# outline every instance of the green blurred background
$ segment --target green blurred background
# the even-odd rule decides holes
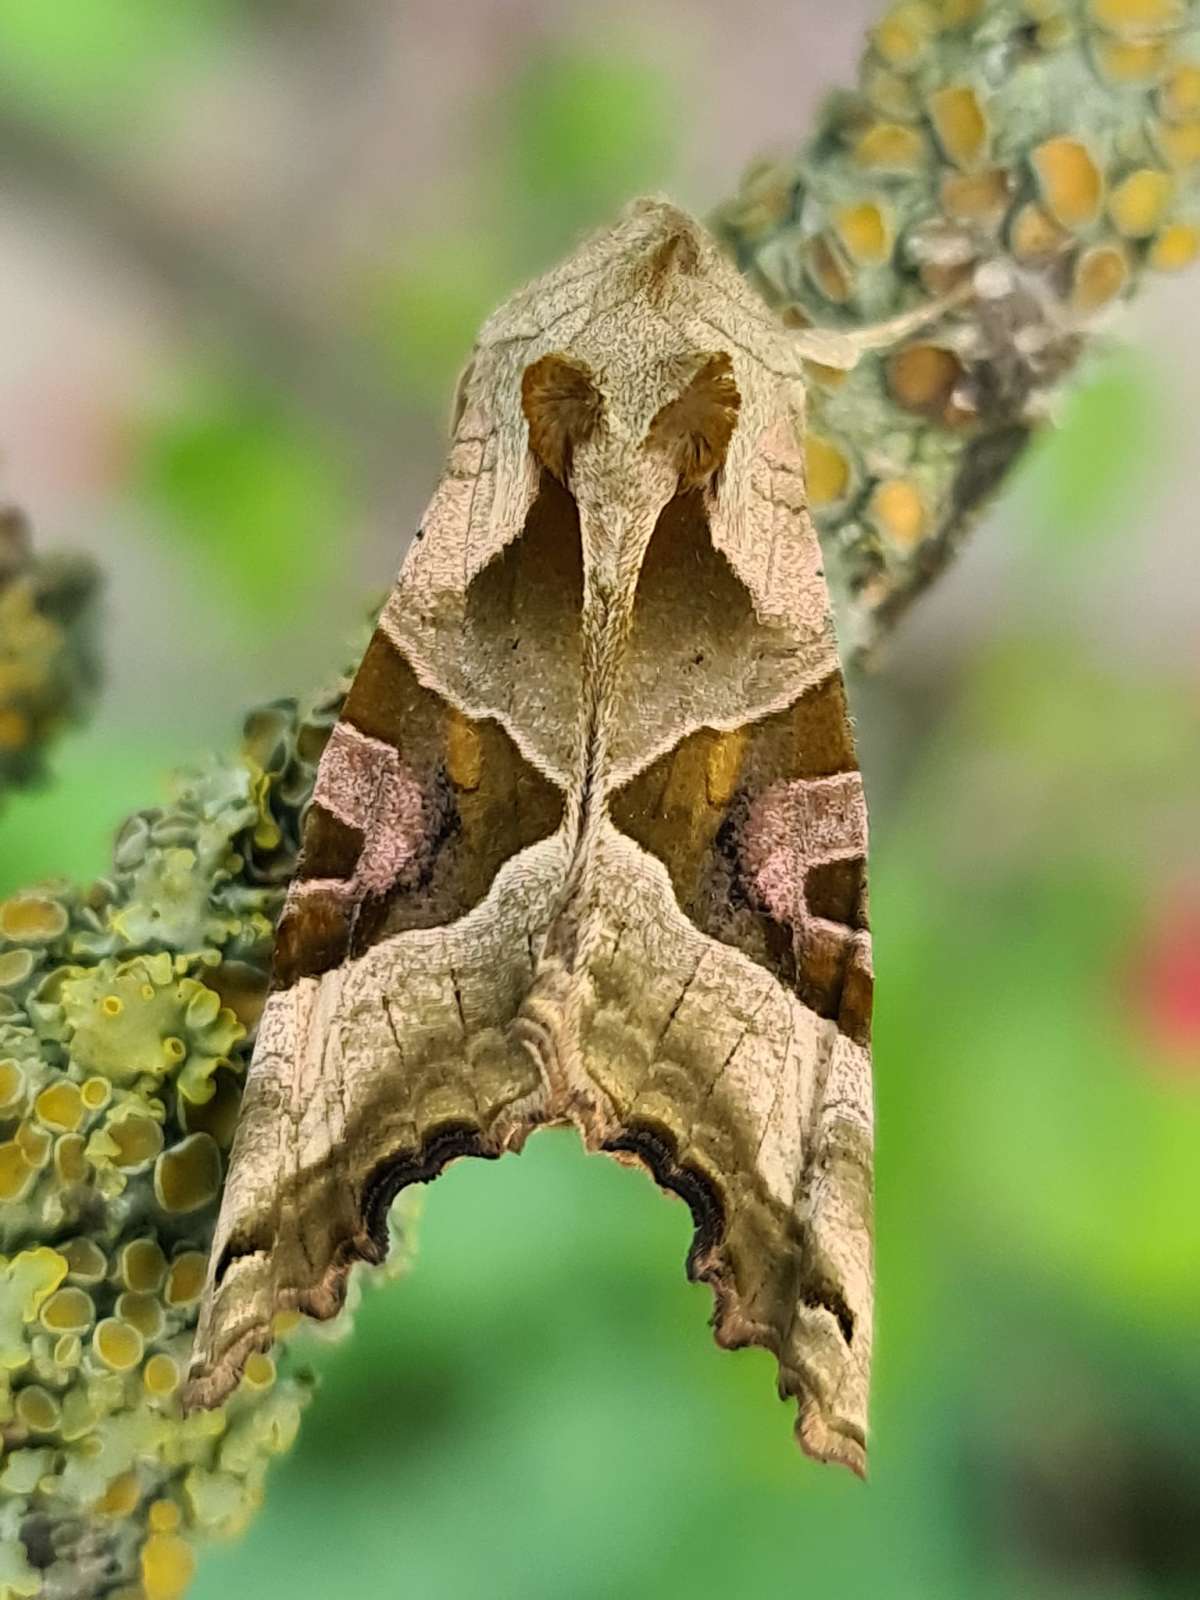
[[[276,1470],[263,1514],[241,1543],[206,1554],[194,1595],[595,1600],[836,1592],[847,1597],[1193,1597],[1200,1592],[1200,849],[1200,583],[1196,583],[1194,417],[1200,394],[1200,326],[1193,278],[1136,309],[1094,361],[1065,415],[949,578],[911,620],[878,678],[854,691],[873,812],[879,1141],[879,1334],[872,1477],[866,1486],[800,1457],[765,1354],[721,1355],[707,1333],[708,1294],[683,1280],[689,1218],[644,1180],[545,1133],[518,1160],[457,1166],[428,1193],[411,1272],[365,1292],[351,1339],[311,1347],[322,1381],[294,1453]],[[388,583],[436,473],[452,384],[479,319],[508,289],[634,192],[664,188],[700,211],[722,198],[749,157],[802,136],[821,88],[849,75],[873,7],[865,1],[665,5],[267,0],[1,0],[0,12],[0,422],[5,491],[32,512],[44,544],[91,548],[108,571],[106,697],[93,723],[58,748],[54,788],[7,801],[0,823],[3,888],[51,873],[96,874],[121,814],[163,794],[167,770],[235,737],[241,707],[313,685],[340,667],[368,600]]]

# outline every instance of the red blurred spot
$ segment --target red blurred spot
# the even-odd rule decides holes
[[[1200,1078],[1200,887],[1187,893],[1173,897],[1151,927],[1138,959],[1135,974],[1139,1010],[1148,1022],[1154,1044],[1160,1049],[1176,1072]]]

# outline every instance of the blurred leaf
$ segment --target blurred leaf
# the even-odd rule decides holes
[[[509,87],[500,107],[509,139],[504,159],[504,195],[514,212],[517,234],[548,263],[556,252],[582,228],[604,222],[634,195],[662,187],[672,174],[676,153],[676,86],[658,66],[626,56],[616,44],[602,55],[584,51],[550,50],[527,61]]]
[[[167,799],[168,771],[195,757],[194,745],[172,745],[161,736],[141,740],[124,729],[118,732],[98,721],[81,732],[65,735],[53,751],[50,782],[44,787],[9,793],[0,814],[0,896],[48,877],[67,878],[84,884],[108,869],[115,834],[129,812]]]
[[[270,627],[296,623],[299,608],[314,601],[345,548],[349,512],[339,463],[312,427],[271,393],[233,377],[197,382],[183,406],[147,424],[139,445],[139,487],[174,536],[205,557],[224,597],[252,612],[256,621]]]
[[[49,103],[57,117],[109,120],[113,131],[128,130],[131,117],[146,103],[146,90],[169,60],[185,62],[204,41],[216,38],[218,25],[228,20],[234,9],[230,0],[4,0],[0,8],[0,67],[7,92]]]
[[[467,361],[478,327],[511,285],[512,272],[493,236],[484,228],[470,236],[423,236],[406,261],[379,274],[368,294],[367,326],[407,398],[449,415],[454,382]]]
[[[431,408],[448,409],[452,388],[482,321],[524,275],[545,270],[582,227],[604,221],[637,192],[659,187],[671,170],[674,149],[671,84],[654,67],[618,56],[554,51],[528,61],[503,94],[490,142],[498,145],[498,174],[491,183],[501,209],[498,222],[469,233],[428,236],[396,253],[403,259],[379,275],[367,294],[366,324],[408,395]]]
[[[879,938],[881,1124],[901,1137],[906,1160],[928,1162],[940,1230],[970,1235],[972,1252],[1016,1258],[1148,1324],[1167,1325],[1195,1301],[1194,1262],[1200,1255],[1200,1214],[1194,1204],[1193,1150],[1200,1144],[1200,1096],[1162,1081],[1151,1041],[1127,1025],[1128,983],[1149,876],[1158,876],[1160,853],[1174,861],[1174,830],[1186,841],[1200,775],[1194,695],[1160,677],[1118,677],[1053,645],[1027,638],[984,659],[956,717],[931,751],[905,822],[889,836],[889,852],[877,864],[872,897]]]
[[[1068,390],[1066,403],[1056,425],[1042,431],[1021,471],[1021,486],[1031,508],[1028,540],[1036,543],[1040,559],[1077,563],[1080,543],[1094,546],[1127,532],[1126,514],[1143,498],[1153,500],[1169,450],[1160,381],[1148,360],[1132,348],[1123,348],[1092,368],[1090,379]]]

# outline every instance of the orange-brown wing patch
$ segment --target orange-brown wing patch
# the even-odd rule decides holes
[[[562,812],[561,793],[520,755],[510,738],[494,720],[470,721],[421,683],[405,657],[382,628],[375,632],[323,757],[305,826],[301,861],[278,932],[274,983],[285,988],[301,976],[315,976],[395,931],[452,923],[485,896],[501,864],[516,852],[556,831]]]

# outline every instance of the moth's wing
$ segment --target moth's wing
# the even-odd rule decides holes
[[[562,769],[572,707],[562,707],[546,733],[522,731],[543,652],[577,653],[581,560],[575,503],[552,482],[537,488],[520,537],[502,542],[472,582],[462,578],[475,531],[490,526],[453,465],[429,513],[439,538],[430,559],[418,545],[376,629],[320,765],[298,868],[277,933],[273,980],[248,1077],[193,1358],[190,1399],[213,1404],[234,1384],[246,1353],[269,1342],[275,1313],[294,1306],[322,1318],[337,1311],[353,1261],[380,1259],[389,1200],[403,1184],[429,1179],[458,1154],[494,1155],[527,1132],[539,1083],[532,1059],[510,1036],[561,876]],[[484,443],[475,451],[479,496],[494,498],[487,477],[496,449]],[[515,699],[502,693],[501,660],[524,686]]]
[[[716,1292],[715,1334],[724,1345],[764,1345],[779,1357],[781,1390],[799,1400],[798,1433],[809,1453],[863,1470],[872,1323],[872,1102],[868,1036],[872,974],[866,911],[866,815],[815,536],[804,505],[802,460],[777,427],[758,435],[751,471],[750,528],[721,528],[721,508],[691,503],[692,529],[661,523],[644,569],[628,670],[637,674],[640,627],[647,652],[671,632],[670,607],[695,606],[698,549],[712,532],[746,555],[746,579],[768,581],[779,628],[758,629],[763,662],[749,660],[732,598],[722,602],[728,625],[704,643],[714,683],[756,690],[770,708],[734,726],[695,725],[703,695],[680,698],[692,715],[672,747],[629,776],[613,801],[600,937],[590,967],[595,991],[587,1067],[613,1110],[605,1147],[642,1164],[691,1203],[698,1227],[688,1269]],[[779,705],[779,659],[792,679],[793,698]]]
[[[215,1404],[232,1388],[250,1351],[271,1344],[276,1313],[293,1308],[324,1319],[341,1309],[349,1270],[357,1261],[380,1262],[387,1250],[387,1210],[399,1189],[429,1180],[459,1155],[496,1156],[523,1138],[539,1086],[535,1066],[508,1033],[532,974],[531,941],[544,924],[562,868],[553,836],[505,863],[485,900],[450,927],[419,928],[391,936],[315,976],[305,976],[270,995],[260,1027],[211,1258],[208,1289],[194,1348],[188,1403]]]

